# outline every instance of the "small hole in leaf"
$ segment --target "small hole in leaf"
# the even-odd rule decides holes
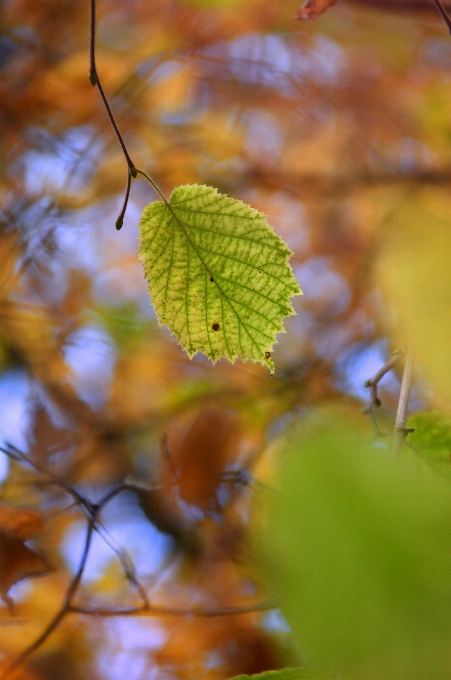
[[[210,276],[210,280],[209,278],[210,282],[214,282],[214,280],[213,276]]]
[[[272,356],[271,352],[267,351],[266,353],[265,351],[265,357],[266,359],[270,359]]]
[[[211,327],[213,329],[211,330],[218,331],[220,329],[220,325],[217,323],[213,323]]]

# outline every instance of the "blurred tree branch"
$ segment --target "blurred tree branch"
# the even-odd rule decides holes
[[[436,0],[350,0],[350,3],[367,7],[372,7],[388,11],[414,12],[425,13],[433,13],[434,9],[431,2],[436,2]],[[441,6],[451,10],[451,3],[447,2]]]
[[[411,428],[406,428],[408,409],[411,389],[413,382],[415,357],[414,352],[411,347],[406,354],[405,362],[396,417],[393,444],[393,451],[398,454],[401,452],[406,435],[414,430]]]
[[[393,369],[399,362],[403,355],[403,352],[398,352],[391,357],[376,373],[373,377],[364,382],[364,386],[370,389],[370,397],[362,411],[365,414],[369,415],[374,427],[375,432],[377,437],[384,435],[379,426],[375,413],[375,409],[381,407],[382,402],[379,396],[379,384],[383,377]]]
[[[68,586],[62,605],[38,638],[11,662],[0,675],[0,680],[14,680],[28,660],[46,641],[58,627],[68,614],[77,614],[98,617],[115,617],[140,615],[151,616],[184,616],[210,618],[243,614],[274,609],[278,607],[275,602],[257,602],[251,605],[231,607],[219,607],[214,609],[193,607],[189,608],[164,607],[150,603],[145,589],[137,577],[135,567],[131,559],[123,550],[119,549],[105,536],[100,516],[105,507],[117,496],[127,490],[141,489],[144,484],[129,477],[114,484],[101,498],[98,502],[93,502],[65,481],[48,473],[42,466],[36,464],[28,454],[11,445],[0,449],[6,455],[20,464],[32,467],[35,472],[43,476],[45,482],[58,486],[71,496],[83,512],[87,520],[87,525],[81,558],[74,575]],[[133,607],[118,609],[93,608],[74,604],[74,599],[79,589],[89,556],[94,533],[98,533],[119,559],[125,578],[137,592],[141,600],[141,605]],[[159,485],[146,485],[147,489],[159,488]]]
[[[447,13],[447,11],[444,5],[445,4],[442,4],[441,0],[434,0],[434,2],[439,12],[446,24],[451,35],[451,20]]]

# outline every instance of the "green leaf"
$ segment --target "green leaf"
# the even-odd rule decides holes
[[[231,680],[309,680],[315,678],[306,669],[300,668],[285,668],[277,671],[268,671],[250,676],[248,675],[241,675],[234,678]]]
[[[421,457],[443,474],[451,477],[451,416],[447,414],[438,412],[422,412],[416,414],[409,418],[408,427],[414,428],[414,432],[409,435],[409,444],[417,454],[419,453]]]
[[[271,354],[277,333],[284,332],[282,319],[295,313],[289,299],[301,292],[288,261],[292,253],[283,241],[276,235],[263,214],[240,201],[221,194],[211,187],[196,185],[184,185],[173,190],[168,204],[158,200],[145,208],[140,223],[140,257],[143,261],[151,297],[160,325],[167,325],[190,357],[200,350],[215,363],[222,356],[233,362],[238,357],[263,364],[274,370]]]
[[[450,680],[451,600],[451,488],[448,482],[429,467],[420,468],[409,459],[395,460],[387,450],[368,446],[352,425],[347,428],[344,417],[336,417],[333,422],[319,422],[314,433],[306,438],[298,433],[282,473],[280,494],[275,497],[268,513],[267,525],[259,539],[258,558],[271,596],[276,596],[309,664],[321,674],[355,680]]]
[[[448,455],[451,453],[451,416],[447,414],[439,412],[422,412],[416,414],[409,419],[408,426],[414,428],[415,432],[410,436],[409,441],[425,449],[435,449],[433,450],[445,449]]]

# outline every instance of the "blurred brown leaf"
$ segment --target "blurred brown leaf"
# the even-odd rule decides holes
[[[43,528],[42,518],[37,514],[29,511],[17,510],[7,506],[0,506],[0,597],[13,612],[13,603],[8,593],[12,586],[23,579],[48,573],[51,569],[50,564],[46,558],[37,552],[25,545],[25,541],[33,537]]]
[[[227,464],[237,457],[237,450],[239,443],[239,431],[237,419],[224,409],[211,407],[200,411],[182,436],[175,440],[173,445],[169,437],[170,447],[169,452],[177,472],[177,485],[181,499],[187,503],[191,503],[205,510],[211,508],[212,501],[216,490],[221,480],[221,475]],[[166,482],[173,487],[174,479],[169,469]]]
[[[56,427],[45,408],[39,402],[32,405],[31,414],[31,421],[28,435],[29,451],[32,458],[37,461],[45,461],[48,457],[65,449],[73,442],[73,436],[67,429]]]
[[[298,11],[295,18],[299,20],[308,20],[316,18],[317,16],[325,11],[332,6],[335,5],[338,0],[307,0]]]

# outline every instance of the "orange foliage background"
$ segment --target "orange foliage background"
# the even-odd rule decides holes
[[[274,351],[275,377],[261,366],[221,361],[213,367],[200,354],[190,361],[166,330],[157,326],[137,256],[139,212],[155,197],[146,182],[135,179],[122,231],[113,228],[122,203],[127,167],[96,90],[88,82],[89,5],[82,0],[11,0],[4,5],[0,28],[0,438],[9,455],[1,454],[0,533],[0,669],[37,639],[60,607],[81,554],[86,520],[80,504],[64,491],[61,481],[95,503],[118,480],[128,476],[135,482],[106,507],[100,519],[111,546],[97,536],[77,597],[77,605],[113,609],[134,606],[140,600],[111,545],[128,551],[151,604],[150,615],[107,617],[70,613],[29,659],[20,677],[29,680],[113,680],[126,675],[128,680],[219,679],[281,667],[297,659],[281,615],[257,609],[266,599],[246,558],[249,505],[273,465],[267,452],[277,435],[320,403],[338,399],[358,411],[365,397],[364,383],[386,358],[390,347],[386,314],[373,271],[386,214],[421,187],[448,187],[451,181],[451,42],[433,4],[419,0],[341,1],[312,22],[294,22],[297,6],[292,1],[101,0],[98,5],[97,63],[100,77],[135,165],[148,171],[167,194],[181,183],[205,183],[259,208],[296,254],[291,261],[305,296],[294,300],[298,315],[289,319]],[[397,376],[380,388],[388,418],[397,400]],[[223,612],[235,607],[250,608],[249,613],[196,616],[189,611]],[[187,611],[187,615],[152,613],[152,606]]]

